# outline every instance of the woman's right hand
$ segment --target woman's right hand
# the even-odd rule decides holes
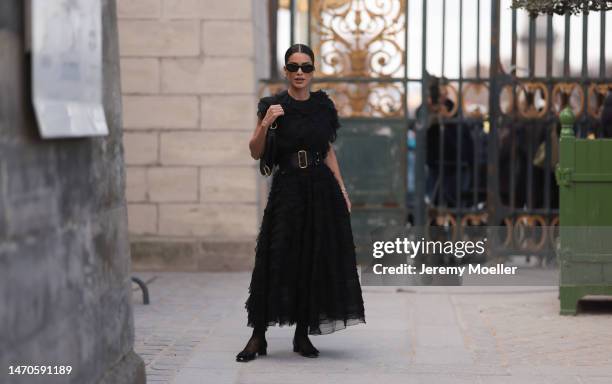
[[[266,113],[266,114],[262,120],[262,124],[266,127],[270,127],[278,117],[279,116],[284,115],[284,111],[281,105],[279,104],[272,104],[268,109]]]
[[[263,118],[258,118],[257,125],[250,141],[249,142],[249,148],[252,159],[259,160],[263,154],[265,146],[266,134],[267,130],[276,120],[279,116],[284,115],[284,110],[280,104],[273,104],[268,107],[266,113]]]

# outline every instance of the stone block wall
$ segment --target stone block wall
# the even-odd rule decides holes
[[[248,143],[256,123],[257,79],[265,76],[266,36],[266,2],[255,0],[118,0],[118,8],[121,66],[125,155],[127,170],[127,199],[134,268],[144,270],[207,270],[248,269],[252,266],[255,242],[260,216],[258,189],[262,182],[256,168],[257,162],[250,157]]]

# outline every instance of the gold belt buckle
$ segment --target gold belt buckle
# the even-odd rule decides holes
[[[299,150],[298,153],[298,164],[299,168],[307,168],[307,154],[306,150]],[[300,156],[303,152],[304,158],[304,164],[302,167],[302,157]]]

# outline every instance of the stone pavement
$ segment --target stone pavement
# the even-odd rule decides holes
[[[348,383],[355,384],[377,382],[381,384],[443,383],[612,384],[612,302],[592,305],[577,316],[559,316],[556,287],[363,287],[367,323],[348,327],[333,334],[310,337],[320,352],[319,358],[309,359],[292,352],[291,343],[294,327],[270,327],[267,333],[268,354],[247,363],[235,363],[235,354],[244,347],[253,329],[246,327],[244,303],[247,297],[250,272],[207,273],[151,272],[136,272],[132,274],[150,282],[151,305],[143,305],[139,290],[134,291],[136,338],[135,350],[146,361],[147,383],[206,384],[242,383],[249,384]]]

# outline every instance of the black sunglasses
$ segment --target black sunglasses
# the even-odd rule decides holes
[[[286,69],[290,72],[296,72],[301,68],[304,73],[311,73],[315,68],[313,64],[308,63],[300,65],[298,64],[293,63],[290,63],[286,64]]]

